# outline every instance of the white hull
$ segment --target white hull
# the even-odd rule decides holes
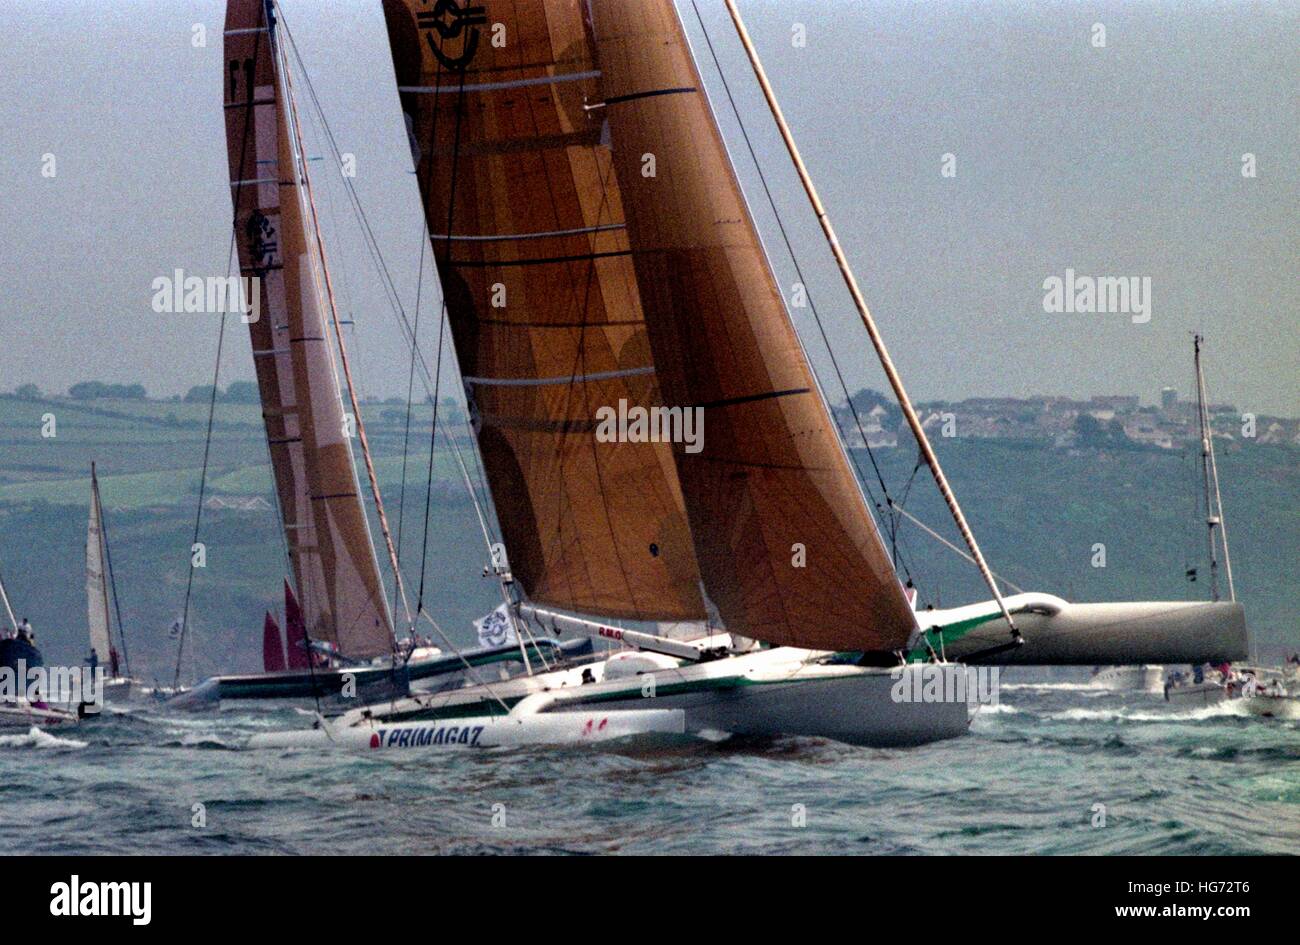
[[[465,724],[465,718],[543,719],[568,715],[634,723],[638,715],[657,710],[680,716],[686,733],[719,732],[761,736],[797,735],[823,737],[858,745],[883,747],[916,745],[961,735],[969,729],[970,710],[965,699],[903,701],[921,691],[920,679],[937,680],[950,696],[965,679],[966,668],[955,665],[914,665],[895,671],[821,662],[828,654],[793,648],[777,648],[700,663],[683,663],[673,659],[636,654],[636,664],[626,654],[565,670],[363,707],[345,714],[328,727],[332,733],[354,728],[367,733],[384,726]],[[288,744],[327,744],[328,732],[256,736],[250,747],[283,747]],[[508,716],[498,700],[511,707]]]
[[[1163,691],[1165,674],[1165,668],[1160,665],[1126,665],[1104,667],[1093,673],[1090,682],[1091,687],[1112,691],[1139,691],[1158,694]]]
[[[1171,703],[1186,705],[1213,705],[1235,697],[1225,685],[1215,682],[1203,682],[1171,686],[1165,694],[1167,700]]]
[[[799,736],[822,737],[851,744],[874,747],[912,746],[966,734],[971,714],[966,702],[940,703],[896,702],[890,697],[896,681],[887,670],[867,670],[851,666],[821,667],[843,671],[832,673],[801,673],[789,678],[768,679],[721,690],[690,691],[656,696],[653,704],[684,711],[687,732],[722,732],[753,736]],[[612,709],[629,710],[647,704],[638,690],[623,698],[600,703]],[[951,666],[951,672],[965,672],[963,667]]]
[[[77,713],[54,707],[40,708],[32,705],[25,700],[15,702],[0,703],[0,728],[29,730],[32,726],[43,727],[74,725],[81,721]]]
[[[102,694],[105,701],[123,702],[129,699],[134,695],[139,693],[142,688],[137,680],[127,677],[113,677],[105,679],[102,688]]]
[[[681,712],[642,709],[629,712],[561,712],[537,715],[467,717],[436,722],[386,723],[370,719],[356,726],[340,726],[324,723],[311,730],[260,734],[251,737],[245,747],[254,749],[306,747],[330,747],[361,751],[408,752],[424,750],[445,751],[466,748],[511,747],[594,743],[647,734],[683,734],[684,718]]]
[[[1300,696],[1256,694],[1242,699],[1245,711],[1256,716],[1268,718],[1293,720],[1300,719]]]

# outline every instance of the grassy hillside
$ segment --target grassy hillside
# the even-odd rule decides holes
[[[78,660],[86,650],[83,557],[91,459],[97,460],[132,661],[146,677],[171,678],[176,649],[166,630],[183,605],[208,406],[173,402],[24,400],[0,396],[0,568],[20,616],[30,616],[50,660]],[[1183,578],[1185,564],[1202,564],[1205,536],[1191,516],[1196,485],[1189,456],[1161,451],[1066,451],[990,440],[940,440],[936,447],[992,566],[1016,584],[1080,600],[1183,599],[1208,596],[1208,585]],[[1265,649],[1300,648],[1295,562],[1300,561],[1300,472],[1293,449],[1247,445],[1219,457],[1238,594]],[[261,612],[278,606],[285,557],[273,511],[204,510],[201,538],[208,547],[208,567],[195,575],[192,614],[200,672],[248,670],[259,666]],[[479,576],[486,555],[472,507],[463,497],[453,459],[438,452],[425,601],[453,639],[470,639],[469,620],[489,610],[498,599],[493,584]],[[270,498],[270,477],[257,407],[222,403],[214,432],[207,496]],[[972,567],[909,524],[901,526],[898,546],[925,599],[950,604],[986,597]],[[402,407],[366,407],[366,422],[390,515],[396,528],[402,458]],[[428,430],[427,422],[413,429],[410,455],[402,550],[413,595],[418,581]],[[956,534],[924,469],[919,471],[906,507],[956,542]],[[910,450],[877,450],[886,480],[897,500],[916,460]],[[1094,543],[1106,545],[1106,568],[1092,567]],[[44,414],[55,416],[57,437],[41,437]]]

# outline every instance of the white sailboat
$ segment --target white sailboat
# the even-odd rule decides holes
[[[1132,666],[1115,666],[1097,667],[1091,675],[1089,683],[1092,687],[1117,692],[1135,691],[1156,694],[1160,694],[1163,690],[1165,678],[1165,667],[1161,665],[1143,665]]]
[[[1236,602],[1225,519],[1222,506],[1214,444],[1201,355],[1203,337],[1198,333],[1193,336],[1194,363],[1197,395],[1197,419],[1199,436],[1202,497],[1206,528],[1211,601],[1220,601],[1220,558],[1222,562],[1229,602]],[[1186,670],[1175,670],[1165,682],[1164,697],[1171,703],[1205,705],[1241,697],[1245,683],[1225,660],[1212,667],[1199,662]]]
[[[452,8],[450,23],[405,0],[384,2],[398,85],[450,324],[507,558],[492,558],[519,633],[587,637],[621,647],[604,658],[459,689],[374,702],[306,731],[254,736],[250,747],[321,745],[408,749],[495,744],[582,742],[594,731],[811,735],[865,745],[914,745],[965,733],[971,708],[966,662],[1103,662],[1145,653],[1234,654],[1244,646],[1244,622],[1236,605],[1072,604],[1043,593],[1004,598],[971,533],[872,320],[734,6],[727,6],[854,301],[933,477],[993,596],[989,602],[916,615],[897,577],[770,268],[671,1],[565,0]],[[679,437],[600,436],[601,407],[619,414],[677,419]],[[685,410],[704,416],[703,441],[688,441]],[[504,48],[479,39],[489,21],[511,39]],[[654,626],[671,621],[696,629],[666,635]]]
[[[86,586],[90,655],[86,664],[92,673],[97,667],[106,670],[102,685],[103,698],[107,700],[128,699],[140,683],[131,677],[124,629],[115,584],[112,576],[103,511],[95,463],[91,463],[91,504],[88,519],[86,554]],[[123,646],[120,653],[112,638],[109,604],[110,585],[118,626],[118,638]]]
[[[41,691],[39,680],[33,688],[29,671],[44,666],[43,656],[29,633],[25,633],[13,610],[6,587],[0,577],[0,602],[9,621],[8,626],[0,625],[0,728],[18,729],[70,725],[79,722],[85,715],[84,706],[73,710],[64,705],[52,702],[53,694]]]

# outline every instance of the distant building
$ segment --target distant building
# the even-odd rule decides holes
[[[1099,395],[1092,398],[1090,404],[1094,411],[1098,408],[1121,412],[1135,411],[1139,405],[1139,397],[1131,395]]]
[[[1172,387],[1166,386],[1161,389],[1160,396],[1160,401],[1162,409],[1169,409],[1175,406],[1178,401],[1177,391]]]

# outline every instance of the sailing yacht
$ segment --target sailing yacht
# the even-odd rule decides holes
[[[75,709],[54,700],[66,694],[43,691],[39,679],[33,684],[32,670],[40,670],[44,665],[44,659],[25,620],[21,624],[15,616],[4,581],[0,578],[0,602],[9,621],[8,627],[0,623],[0,729],[11,728],[29,729],[33,726],[40,727],[74,724],[86,716],[88,705],[82,701]]]
[[[92,668],[101,667],[106,671],[102,686],[104,699],[122,700],[130,697],[140,683],[130,675],[129,660],[115,582],[112,577],[105,522],[95,463],[91,463],[91,504],[88,518],[86,556],[86,585],[89,641],[91,657],[87,664]],[[109,605],[110,584],[118,625],[118,638],[123,646],[120,652],[112,640]]]
[[[1159,694],[1164,689],[1165,669],[1162,665],[1143,665],[1132,666],[1116,666],[1096,667],[1090,676],[1089,683],[1093,688],[1122,692],[1135,691]]]
[[[1226,582],[1229,602],[1236,600],[1225,520],[1222,505],[1202,358],[1203,337],[1198,333],[1193,335],[1193,345],[1201,471],[1202,501],[1207,538],[1210,596],[1212,601],[1220,601],[1220,560]],[[1187,671],[1175,670],[1164,684],[1165,700],[1182,704],[1206,705],[1241,697],[1246,681],[1224,660],[1212,667],[1197,663]]]
[[[443,3],[432,11],[414,0],[384,0],[398,90],[453,340],[506,556],[493,559],[519,637],[586,637],[618,648],[599,658],[503,680],[373,702],[306,731],[255,735],[251,747],[339,744],[375,749],[597,740],[603,733],[722,732],[822,736],[862,745],[911,745],[962,735],[969,726],[966,662],[1126,662],[1132,653],[1234,653],[1244,644],[1244,619],[1235,605],[1072,604],[1047,594],[1002,595],[956,502],[859,291],[734,6],[728,8],[866,328],[925,460],[994,599],[945,611],[914,612],[875,523],[763,248],[672,0]],[[609,436],[610,411],[621,417],[669,417],[684,434],[687,418],[702,418],[702,438],[670,441],[631,422]],[[281,25],[249,3],[231,2],[226,45],[262,26],[272,49]],[[248,39],[231,63],[252,59]],[[255,101],[270,101],[269,76]]]

